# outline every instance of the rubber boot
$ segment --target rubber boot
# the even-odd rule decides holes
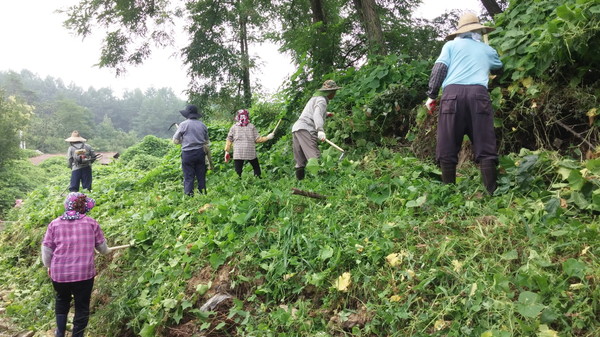
[[[442,163],[444,162],[440,163],[442,174],[442,182],[445,184],[455,184],[456,182],[456,165],[451,163]]]
[[[76,330],[75,326],[73,329],[72,337],[83,337],[84,335],[84,329],[82,329]]]
[[[497,187],[497,177],[496,162],[493,160],[482,160],[480,163],[480,169],[482,177],[483,184],[487,191],[489,195],[493,195],[493,194]]]
[[[297,180],[303,180],[305,177],[305,168],[303,167],[299,167],[295,169],[296,176]]]
[[[66,331],[67,319],[67,315],[63,314],[57,314],[56,317],[56,323],[57,327],[55,331],[55,337],[65,337]]]

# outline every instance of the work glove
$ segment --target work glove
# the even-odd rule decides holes
[[[334,113],[333,112],[329,112],[329,110],[326,114],[326,117],[333,117],[334,115]]]
[[[431,115],[435,109],[435,108],[437,104],[436,100],[428,97],[428,98],[425,104],[424,104],[427,109],[429,114]]]
[[[269,133],[266,137],[267,140],[270,140],[274,138],[274,133]]]
[[[224,160],[226,164],[230,159],[231,158],[229,152],[225,151]]]
[[[325,133],[322,131],[318,131],[318,133],[317,138],[321,141],[325,141],[326,137]]]

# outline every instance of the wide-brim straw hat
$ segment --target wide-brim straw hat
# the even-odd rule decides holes
[[[478,30],[482,31],[482,34],[487,34],[495,30],[495,28],[482,25],[479,20],[479,19],[475,14],[471,13],[466,13],[458,20],[457,30],[446,37],[446,40],[453,40],[456,36],[460,34]]]
[[[86,139],[80,136],[78,131],[73,131],[70,137],[64,140],[67,142],[86,142]]]
[[[322,87],[318,90],[323,91],[333,91],[341,89],[341,87],[337,86],[336,82],[332,80],[327,80],[323,83]]]

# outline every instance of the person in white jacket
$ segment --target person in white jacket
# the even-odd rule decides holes
[[[336,96],[337,90],[342,89],[332,80],[326,80],[323,84],[306,104],[299,118],[292,127],[293,143],[293,150],[295,163],[296,178],[301,181],[305,176],[305,168],[307,163],[310,158],[320,158],[320,153],[317,144],[317,140],[325,141],[326,137],[324,129],[325,119],[327,116],[327,103]]]

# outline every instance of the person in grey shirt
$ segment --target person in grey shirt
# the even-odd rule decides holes
[[[324,129],[325,119],[327,116],[327,105],[330,99],[334,98],[338,89],[342,89],[332,80],[327,80],[320,89],[318,89],[310,100],[306,104],[299,118],[292,127],[293,143],[293,150],[295,163],[296,178],[301,181],[305,176],[305,168],[307,163],[310,158],[320,158],[320,153],[317,144],[317,140],[325,141],[326,137]]]
[[[182,164],[184,191],[185,195],[193,196],[195,179],[198,179],[198,190],[202,193],[206,193],[206,176],[207,164],[205,158],[209,141],[208,128],[199,118],[201,117],[195,105],[187,105],[185,109],[179,112],[187,119],[179,125],[173,137],[173,143],[182,145],[182,152],[181,156]]]
[[[78,192],[81,184],[81,187],[90,191],[92,190],[92,165],[99,156],[94,151],[91,146],[85,143],[86,139],[80,136],[79,131],[73,131],[70,137],[64,140],[70,143],[67,153],[68,168],[71,168],[71,174],[70,183],[68,189],[71,192]]]

